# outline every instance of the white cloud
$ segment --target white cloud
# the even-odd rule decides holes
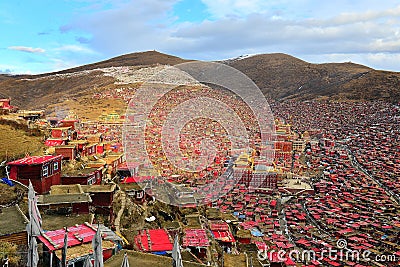
[[[308,22],[311,25],[315,25],[336,26],[350,24],[366,22],[373,21],[379,21],[380,19],[387,20],[387,21],[392,18],[396,19],[393,22],[399,21],[400,11],[400,4],[399,6],[382,10],[367,10],[363,12],[358,10],[358,11],[340,13],[335,16],[331,16],[327,19],[320,19],[322,18],[314,19],[309,19]]]
[[[180,39],[184,51],[214,51],[218,53],[223,53],[240,50],[277,51],[296,54],[302,54],[314,53],[318,54],[337,53],[349,53],[400,52],[398,28],[400,23],[387,23],[387,20],[379,21],[371,20],[357,21],[350,23],[336,25],[328,23],[324,20],[315,21],[311,25],[307,19],[302,21],[288,20],[277,20],[266,16],[254,14],[241,19],[227,18],[214,21],[206,21],[199,24],[181,27],[174,32],[174,37]],[[188,40],[195,40],[195,42],[185,42]]]
[[[342,15],[342,19],[358,19],[351,16],[355,13],[373,14],[388,10],[399,4],[397,0],[388,0],[382,1],[370,0],[358,1],[338,0],[334,1],[306,0],[297,0],[295,1],[287,0],[206,0],[201,0],[206,6],[208,11],[214,18],[218,19],[228,17],[244,17],[251,14],[269,14],[272,16],[281,17],[287,19],[301,19],[310,18],[319,19]]]
[[[25,52],[32,53],[44,53],[45,51],[44,49],[40,48],[36,48],[24,46],[9,46],[8,49],[13,50]]]
[[[61,70],[75,67],[79,65],[75,62],[71,62],[73,61],[57,58],[52,58],[48,59],[52,62],[52,70],[50,71],[57,71]]]
[[[360,64],[368,66],[374,66],[375,69],[379,69],[391,71],[399,71],[398,64],[400,61],[400,53],[370,53],[360,54],[352,53],[346,54],[333,53],[329,54],[322,54],[314,55],[312,54],[304,55],[300,58],[309,62],[316,63],[339,62],[351,62]]]
[[[396,71],[400,71],[399,67],[400,57],[400,53],[370,53],[372,54],[367,54],[364,60],[364,64],[368,65],[373,66],[378,69]]]
[[[83,46],[77,45],[63,45],[54,49],[56,51],[68,52],[79,53],[91,54],[95,54],[97,53],[93,50],[89,48]]]
[[[89,33],[92,37],[88,43],[92,47],[97,51],[104,52],[114,55],[120,53],[147,50],[151,50],[160,47],[167,37],[170,30],[168,27],[174,19],[168,15],[173,6],[178,0],[139,0],[133,2],[123,3],[119,3],[116,7],[83,17],[77,17],[74,21],[67,25],[63,26],[59,29],[63,32],[74,30],[82,30]]]
[[[335,57],[344,61],[350,60],[379,67],[383,66],[384,61],[373,60],[374,56],[388,58],[392,55],[400,54],[400,8],[397,1],[391,0],[378,2],[373,0],[357,1],[338,0],[335,4],[326,1],[308,0],[295,1],[283,0],[264,1],[260,0],[202,0],[213,17],[199,23],[188,22],[177,24],[171,11],[176,0],[138,0],[134,2],[121,3],[113,8],[98,12],[88,16],[75,18],[71,23],[60,28],[63,32],[76,30],[85,32],[92,38],[85,44],[93,50],[108,56],[126,53],[153,49],[188,58],[199,59],[220,59],[234,57],[243,54],[282,52],[301,57],[305,55],[319,59],[326,58],[325,62]],[[71,51],[84,53],[85,47],[66,47]]]
[[[285,6],[289,4],[292,5],[298,5],[299,3],[295,1],[281,0],[272,0],[268,1],[262,0],[201,0],[207,6],[207,10],[213,17],[218,19],[226,17],[243,17],[252,14],[266,14],[266,13],[278,15],[284,12]]]

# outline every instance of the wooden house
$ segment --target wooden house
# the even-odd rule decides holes
[[[73,127],[53,127],[55,128],[51,128],[51,137],[54,138],[66,140],[75,140],[76,134],[72,128]]]
[[[123,154],[121,153],[117,153],[113,154],[109,154],[105,159],[110,169],[111,173],[111,174],[115,174],[117,171],[118,166],[124,162],[125,162],[125,159]]]
[[[45,141],[45,145],[48,146],[57,146],[64,145],[68,144],[69,141],[74,140],[78,137],[75,131],[73,131],[71,127],[53,127],[55,128],[51,128],[51,136]]]
[[[67,228],[68,234],[67,254],[66,257],[68,266],[82,266],[86,258],[93,253],[92,241],[96,233],[97,226],[87,223],[73,226]],[[62,250],[64,243],[64,239],[65,229],[59,229],[52,231],[47,231],[37,238],[43,245],[43,258],[44,266],[61,266]],[[104,231],[104,227],[100,227],[102,233],[106,232],[107,234],[102,235],[102,245],[104,262],[118,251],[118,245],[112,240],[108,240],[107,237],[110,237],[111,230]]]
[[[114,200],[114,195],[116,191],[116,184],[108,184],[106,185],[87,185],[81,186],[83,192],[89,194],[92,200],[91,205],[95,211],[96,214],[100,214],[109,216],[110,223],[114,221],[112,204]]]
[[[28,220],[18,206],[17,204],[13,206],[7,207],[0,209],[0,242],[7,242],[18,245],[27,245],[27,236],[26,227]]]
[[[53,155],[47,155],[45,156],[31,156],[20,159],[7,163],[7,165],[10,169],[10,179],[16,180],[27,186],[29,185],[29,181],[30,179],[35,190],[39,194],[44,194],[49,192],[52,185],[57,185],[61,184],[61,165],[62,155],[51,156]]]
[[[232,243],[235,243],[236,241],[233,235],[230,231],[229,226],[226,222],[222,221],[213,221],[212,223],[211,221],[209,227],[214,237],[224,249],[225,250],[230,247],[232,247]]]
[[[202,259],[206,258],[207,249],[210,245],[206,230],[202,229],[184,229],[184,234],[182,242],[182,246],[190,248],[192,253],[194,253],[197,257]]]
[[[85,214],[89,213],[89,208],[92,201],[89,194],[84,192],[80,186],[81,185],[58,185],[56,186],[52,186],[51,189],[50,194],[40,195],[38,199],[38,207],[42,212],[47,213],[53,213],[76,214]]]
[[[10,105],[11,99],[7,98],[5,99],[0,99],[0,114],[8,114],[14,112],[16,112],[18,109],[18,107]]]
[[[61,184],[64,185],[80,184],[81,185],[100,185],[103,177],[103,167],[101,166],[102,167],[98,167],[92,168],[90,167],[86,167],[82,169],[65,172],[63,172],[61,179]]]
[[[118,174],[121,178],[122,179],[126,177],[135,177],[139,176],[139,170],[140,166],[143,166],[143,164],[138,162],[123,162],[117,166],[117,172]]]
[[[134,248],[140,251],[153,253],[157,252],[159,254],[165,254],[169,251],[172,251],[173,247],[173,238],[167,230],[163,229],[145,229],[139,231],[139,234],[135,236],[134,241]]]
[[[68,142],[69,145],[76,145],[77,148],[77,152],[82,155],[85,148],[89,143],[89,141],[85,140],[73,140]]]
[[[236,232],[236,237],[238,242],[244,244],[250,244],[252,236],[251,233],[251,232],[252,231],[248,230],[241,229]]]
[[[72,144],[74,145],[60,145],[55,147],[55,154],[58,155],[62,155],[64,160],[73,160],[77,157],[77,153],[78,153],[76,145]]]
[[[89,143],[85,146],[84,147],[82,153],[83,156],[88,156],[95,155],[97,152],[97,143]]]
[[[49,138],[45,141],[45,146],[52,147],[61,146],[59,145],[64,145],[66,144],[66,140],[62,139],[54,138],[51,137]]]
[[[79,120],[78,119],[70,118],[66,118],[60,121],[60,126],[63,127],[71,127],[72,130],[76,130],[78,126],[79,122]]]
[[[115,154],[111,154],[107,155],[107,157],[99,159],[95,161],[91,161],[86,164],[90,167],[96,168],[106,166],[107,168],[106,173],[111,175],[112,176],[116,174],[118,166],[125,161],[125,159],[122,153],[119,153]]]

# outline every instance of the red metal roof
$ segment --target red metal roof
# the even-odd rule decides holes
[[[45,141],[45,145],[48,146],[58,146],[63,144],[64,142],[65,141],[61,139],[57,139],[49,140],[49,139]]]
[[[300,239],[295,242],[298,244],[302,244],[308,247],[310,246],[310,242],[307,240],[304,239]]]
[[[254,221],[248,221],[244,222],[240,223],[240,224],[245,230],[254,228],[254,227],[258,226],[258,223]]]
[[[120,183],[128,183],[126,184],[132,183],[136,183],[148,181],[155,179],[155,177],[153,176],[136,176],[134,177],[128,177],[124,178],[122,182]]]
[[[124,163],[119,164],[117,167],[118,170],[125,171],[129,170],[128,165],[127,167],[127,162],[122,162]]]
[[[213,231],[229,231],[229,227],[227,223],[223,222],[214,222],[210,224],[210,229]]]
[[[236,242],[231,232],[227,231],[212,231],[213,234],[215,238],[216,239],[223,242],[227,242],[229,243]]]
[[[72,247],[83,243],[87,243],[91,242],[96,232],[96,228],[88,224],[77,225],[79,226],[68,227],[68,247]],[[64,245],[64,239],[65,229],[58,229],[60,230],[49,231],[44,233],[38,237],[41,242],[51,251],[62,249]]]
[[[46,163],[52,161],[52,160],[62,158],[62,155],[58,155],[54,156],[50,155],[47,155],[43,156],[30,156],[20,159],[7,163],[7,165],[37,165]]]
[[[209,241],[205,230],[203,229],[185,229],[185,234],[183,238],[182,246],[186,247],[190,246],[195,247],[208,247],[209,245]]]
[[[165,229],[152,229],[148,230],[142,230],[135,238],[135,243],[138,248],[143,251],[153,252],[166,251],[172,251],[173,247],[173,242],[172,238],[169,234]]]

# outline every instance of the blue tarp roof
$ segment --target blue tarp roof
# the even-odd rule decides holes
[[[10,186],[14,186],[14,183],[6,177],[5,177],[1,179],[1,182]]]
[[[262,232],[259,230],[255,228],[254,228],[252,229],[251,230],[251,234],[256,237],[262,237],[264,236]]]
[[[160,251],[158,252],[152,252],[152,254],[159,255],[165,255],[168,253],[165,251]]]

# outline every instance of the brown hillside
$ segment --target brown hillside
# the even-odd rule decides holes
[[[88,94],[93,88],[106,86],[114,83],[114,78],[103,76],[101,72],[92,72],[84,75],[68,76],[64,77],[50,76],[44,76],[39,78],[35,76],[29,76],[25,78],[17,78],[0,81],[0,96],[5,97],[12,97],[12,105],[16,105],[23,109],[45,109],[48,105],[60,102],[69,99],[73,100],[75,98]]]
[[[382,99],[396,102],[400,100],[400,73],[379,71],[357,64],[347,63],[312,64],[285,54],[262,54],[238,60],[230,60],[225,63],[243,72],[256,82],[265,95],[274,99],[314,99],[325,98],[340,100]],[[143,66],[172,65],[188,61],[187,60],[153,51],[147,51],[119,56],[111,59],[50,74],[13,76],[7,75],[0,75],[0,97],[11,97],[14,105],[24,109],[44,109],[51,105],[64,103],[68,100],[73,101],[80,100],[84,97],[91,98],[94,92],[107,89],[114,86],[115,78],[106,75],[101,71],[86,71],[99,68],[127,66],[135,66],[139,69]],[[109,108],[116,109],[121,105],[117,104]],[[78,101],[83,107],[85,102]]]
[[[144,52],[140,52],[127,54],[119,56],[106,60],[95,63],[84,65],[77,67],[61,71],[54,73],[68,73],[86,70],[90,70],[98,68],[116,67],[127,66],[149,66],[158,64],[163,65],[174,65],[182,63],[188,61],[175,56],[169,55],[155,51],[146,51]]]
[[[343,63],[311,64],[291,56],[284,54],[264,54],[254,56],[239,60],[235,60],[228,62],[229,65],[241,71],[250,77],[256,83],[266,96],[276,99],[287,99],[291,98],[302,99],[312,99],[324,97],[328,97],[334,99],[349,99],[353,100],[370,99],[384,99],[390,101],[400,101],[400,73],[379,71],[360,65],[352,63]]]
[[[28,153],[31,155],[36,155],[42,153],[43,147],[43,141],[41,136],[33,136],[28,133],[22,129],[16,129],[9,125],[4,125],[2,121],[0,124],[0,138],[1,142],[0,151],[0,162],[6,160],[10,161],[23,157]],[[0,170],[0,174],[2,174],[3,170]]]
[[[114,78],[103,76],[100,71],[93,71],[83,75],[70,75],[74,73],[101,68],[127,66],[151,66],[159,64],[162,65],[174,65],[185,62],[186,60],[173,56],[164,54],[156,51],[146,51],[148,52],[133,53],[116,57],[103,61],[57,72],[37,75],[0,75],[0,98],[12,97],[12,104],[24,109],[44,109],[50,105],[63,102],[68,99],[71,100],[80,98],[80,96],[91,95],[95,88],[106,88],[110,86],[115,82]]]

